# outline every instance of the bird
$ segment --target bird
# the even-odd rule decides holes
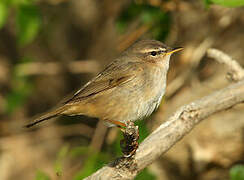
[[[61,115],[69,115],[67,116],[82,115],[98,118],[110,127],[115,126],[122,128],[127,126],[129,122],[134,122],[138,120],[141,120],[151,115],[159,106],[166,89],[167,73],[169,68],[170,58],[172,54],[183,49],[182,47],[172,48],[157,40],[140,40],[132,45],[106,66],[104,70],[99,73],[87,83],[83,86],[70,98],[57,107],[51,110],[24,126],[28,128],[39,123]]]

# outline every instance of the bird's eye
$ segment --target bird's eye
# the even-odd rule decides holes
[[[153,51],[151,52],[150,53],[151,56],[156,56],[157,54],[157,52],[155,51]]]

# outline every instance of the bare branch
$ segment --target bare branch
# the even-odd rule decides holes
[[[215,113],[229,108],[239,103],[244,102],[244,80],[242,80],[223,89],[215,92],[201,99],[184,106],[180,108],[169,118],[167,122],[163,124],[158,128],[143,141],[140,145],[135,156],[135,162],[133,165],[137,168],[133,172],[131,169],[125,168],[118,168],[110,166],[106,166],[96,172],[90,176],[86,178],[87,180],[100,179],[118,179],[122,180],[129,179],[133,179],[139,172],[150,164],[160,156],[166,152],[177,142],[193,129],[200,121]]]
[[[231,79],[231,80],[236,81],[240,80],[244,78],[244,71],[243,69],[237,61],[233,59],[228,55],[219,50],[211,48],[207,52],[208,57],[210,57],[216,60],[220,63],[227,65],[230,70],[229,74]]]
[[[38,62],[33,62],[29,63],[25,63],[17,65],[16,70],[17,68],[17,73],[20,75],[26,76],[31,75],[54,75],[62,73],[64,69],[63,65],[59,63],[55,62],[44,62],[46,63]],[[66,66],[66,70],[67,70],[72,73],[96,73],[99,69],[100,68],[98,63],[96,61],[92,60],[84,60],[82,61],[73,61],[69,62]]]
[[[167,89],[166,98],[167,98],[171,97],[174,93],[186,84],[186,82],[190,80],[193,75],[194,69],[196,69],[198,66],[203,57],[206,53],[207,49],[209,49],[212,45],[214,41],[214,39],[210,36],[209,36],[201,43],[191,52],[192,56],[191,55],[190,67],[187,69],[177,77],[170,83],[167,85]]]
[[[91,144],[90,142],[90,147],[98,152],[101,150],[103,144],[108,128],[104,123],[105,122],[99,121],[97,124],[97,128],[96,126],[95,131],[92,137]]]

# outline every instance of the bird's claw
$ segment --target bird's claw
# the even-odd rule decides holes
[[[135,126],[133,122],[129,122],[126,128],[123,132],[124,140],[123,138],[120,142],[120,145],[122,150],[123,156],[127,158],[131,157],[135,154],[138,147],[139,132],[138,127],[139,126]]]

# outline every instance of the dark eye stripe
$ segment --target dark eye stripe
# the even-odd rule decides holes
[[[165,52],[166,51],[159,50],[161,51],[152,51],[148,53],[152,56],[155,56]]]
[[[165,50],[160,50],[159,53],[165,53],[167,51]]]
[[[154,56],[158,55],[162,53],[166,53],[168,51],[165,49],[161,50],[154,50],[153,52],[153,50],[149,52],[149,55]]]

